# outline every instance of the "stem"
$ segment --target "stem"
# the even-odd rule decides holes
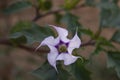
[[[0,43],[1,45],[5,45],[15,47],[13,46],[20,48],[30,52],[34,52],[36,48],[37,47],[31,47],[20,44],[19,44],[16,46],[8,39],[0,39]],[[81,46],[82,47],[93,45],[95,45],[95,41],[91,41],[93,40],[86,42],[87,43],[82,43]],[[48,50],[38,49],[36,52],[48,53],[50,51]]]
[[[49,15],[54,14],[65,10],[62,8],[60,8],[60,9],[52,11],[50,11],[44,14],[38,14],[40,15],[37,14],[36,16],[32,21],[36,22],[37,21],[41,18],[45,17]],[[81,8],[86,6],[83,4],[78,6],[77,6],[72,9],[76,9]],[[36,7],[36,9],[37,9],[37,8]],[[36,12],[37,12],[37,11],[36,10]]]
[[[0,43],[1,45],[5,45],[14,47],[14,46],[28,51],[30,52],[34,52],[36,48],[37,47],[33,48],[35,47],[30,47],[25,45],[19,44],[16,46],[9,40],[11,39],[0,39]],[[57,10],[51,11],[48,12],[44,14],[40,14],[39,10],[40,9],[35,6],[32,7],[34,7],[36,11],[36,15],[34,19],[32,21],[36,22],[37,21],[41,18],[45,17],[49,15],[54,14],[60,12],[65,10],[61,8]],[[93,45],[96,43],[92,41],[92,40],[85,43],[83,43],[82,42],[81,47],[92,45]],[[48,50],[38,49],[36,52],[48,53],[50,51]],[[72,9],[76,9],[81,8],[86,6],[83,4],[78,6],[77,6]]]
[[[8,39],[0,39],[0,43],[1,45],[5,45],[9,46],[16,47],[20,48],[30,52],[34,52],[36,48],[31,47],[20,44],[19,44],[16,46]],[[50,51],[47,50],[39,49],[35,52],[39,52],[46,53]]]

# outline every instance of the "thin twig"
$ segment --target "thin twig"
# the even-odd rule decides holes
[[[81,46],[82,47],[93,45],[95,45],[96,42],[92,40],[89,41],[85,43],[82,43]]]
[[[35,48],[34,47],[30,47],[25,45],[20,44],[16,45],[12,43],[9,39],[0,39],[0,44],[3,45],[11,46],[14,47],[12,46],[16,47],[26,50],[30,52],[34,52],[35,50]],[[37,52],[40,52],[45,53],[50,52],[48,50],[38,49]]]
[[[44,14],[40,14],[35,16],[35,17],[32,21],[36,22],[38,20],[41,18],[42,18],[49,15],[54,14],[65,10],[62,8],[60,8],[60,9],[48,12]],[[77,6],[72,9],[76,9],[81,8],[86,6],[83,4],[78,6]]]
[[[0,44],[3,45],[12,46],[13,48],[13,46],[26,50],[30,52],[34,52],[36,48],[35,47],[31,47],[20,44],[15,46],[9,39],[0,39]],[[93,45],[95,44],[95,41],[90,41],[92,42],[89,41],[85,43],[83,43],[82,42],[81,47]],[[50,51],[48,50],[38,49],[36,52],[48,53]]]

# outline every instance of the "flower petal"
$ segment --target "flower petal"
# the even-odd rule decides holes
[[[69,65],[75,62],[79,57],[77,57],[67,53],[61,53],[57,58],[56,60],[64,60],[64,64],[66,65]]]
[[[69,40],[67,37],[68,35],[68,31],[66,29],[52,25],[48,25],[51,26],[56,29],[56,30],[58,33],[58,35],[62,41],[66,43],[70,41]]]
[[[68,47],[68,53],[71,54],[72,54],[73,49],[78,48],[80,47],[81,43],[81,41],[78,36],[77,33],[76,33],[74,37],[70,40]]]
[[[59,39],[57,37],[55,40],[53,36],[52,36],[45,38],[41,43],[41,45],[53,45],[53,46],[59,43]]]
[[[41,43],[36,49],[36,50],[42,46],[43,45],[50,45],[54,46],[58,44],[60,40],[59,39],[59,38],[54,39],[54,37],[52,36],[45,38]]]
[[[56,63],[56,59],[58,55],[58,53],[57,49],[53,46],[48,45],[48,46],[50,49],[50,53],[48,53],[47,59],[48,57],[48,62],[49,62],[51,66],[53,66],[56,70],[57,72]]]

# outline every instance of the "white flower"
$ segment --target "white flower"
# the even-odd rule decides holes
[[[75,62],[79,57],[75,56],[72,55],[72,51],[76,48],[79,48],[81,44],[81,41],[77,35],[77,32],[75,35],[71,40],[67,38],[68,34],[68,31],[66,29],[58,27],[51,25],[49,25],[56,29],[57,33],[58,31],[58,36],[59,37],[55,38],[52,36],[45,38],[37,48],[37,49],[41,46],[46,45],[50,48],[50,52],[49,52],[47,57],[48,59],[48,61],[52,67],[53,66],[57,71],[56,65],[56,61],[58,60],[62,60],[64,61],[64,65],[69,65]]]

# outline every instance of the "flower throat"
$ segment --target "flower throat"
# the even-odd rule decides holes
[[[67,51],[67,46],[64,44],[62,44],[58,46],[58,51],[61,53],[66,53]]]

